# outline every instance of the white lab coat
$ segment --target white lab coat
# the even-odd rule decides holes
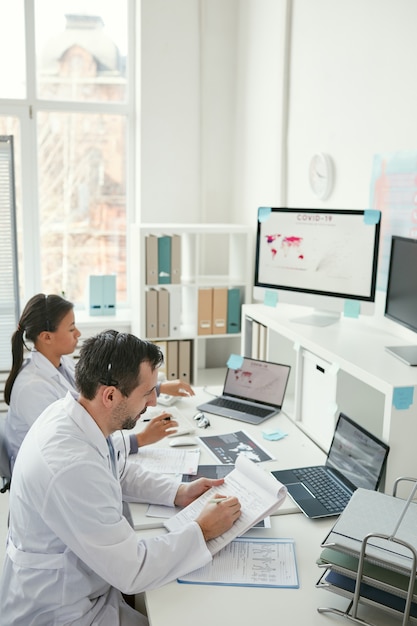
[[[65,356],[61,357],[61,368],[66,368],[67,378],[40,352],[33,350],[30,355],[25,361],[13,385],[6,421],[6,437],[9,456],[13,467],[14,460],[25,436],[29,429],[45,408],[58,399],[63,398],[69,390],[76,398],[78,394],[75,388],[75,381],[71,384],[70,380],[74,381],[74,360],[70,357]]]
[[[179,478],[145,472],[138,464],[126,461],[120,480],[113,476],[107,442],[97,424],[69,392],[65,397],[47,408],[34,424],[25,439],[15,465],[10,496],[10,527],[4,567],[0,582],[0,606],[1,624],[5,626],[57,626],[63,624],[109,626],[146,624],[146,620],[124,603],[119,590],[127,594],[133,594],[162,585],[209,562],[211,558],[199,526],[194,521],[177,532],[141,540],[122,515],[122,491],[131,500],[172,505],[179,485]]]
[[[41,353],[34,349],[25,361],[13,385],[6,421],[6,428],[5,432],[8,452],[12,468],[19,449],[29,429],[45,408],[57,400],[65,396],[69,390],[75,398],[79,396],[75,383],[75,363],[72,357],[62,356],[60,368],[57,368]],[[131,449],[129,434],[120,432],[115,435],[115,448],[122,454],[128,455]],[[65,369],[65,374],[61,373]]]

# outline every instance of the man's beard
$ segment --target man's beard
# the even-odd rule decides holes
[[[136,425],[137,420],[134,418],[129,417],[122,423],[122,427],[121,428],[125,430],[129,430],[133,429]]]

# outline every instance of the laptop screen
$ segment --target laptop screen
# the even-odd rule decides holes
[[[237,369],[228,368],[223,391],[223,395],[233,396],[233,397],[269,405],[280,408],[281,409],[290,372],[290,366],[244,357],[241,367]]]
[[[326,465],[341,472],[354,486],[373,490],[377,489],[381,479],[387,455],[389,450],[389,446],[341,413],[336,426],[334,435],[327,459]]]

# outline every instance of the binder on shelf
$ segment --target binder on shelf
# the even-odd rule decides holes
[[[178,378],[188,383],[191,383],[191,340],[182,340],[178,342]]]
[[[160,376],[163,380],[167,378],[166,373],[167,351],[167,341],[161,341],[157,340],[159,341],[154,341],[154,344],[158,346],[160,348],[163,355],[163,362],[159,368],[158,369],[158,379]]]
[[[171,283],[171,236],[167,235],[162,235],[157,238],[158,244],[158,284],[167,284]]]
[[[260,329],[260,324],[254,320],[252,322],[252,332],[251,339],[252,343],[251,348],[251,354],[252,358],[257,359],[259,359],[259,351]]]
[[[174,338],[180,336],[181,323],[181,317],[182,295],[180,287],[175,287],[170,290],[169,307],[169,336]]]
[[[158,336],[158,291],[155,289],[146,290],[145,295],[146,303],[145,301],[146,313],[146,337],[151,338]]]
[[[230,288],[228,291],[227,314],[227,333],[231,334],[240,332],[241,322],[241,296],[240,289],[236,288]]]
[[[167,369],[166,374],[167,380],[174,380],[178,379],[178,341],[167,341]]]
[[[247,316],[245,316],[244,333],[244,352],[243,356],[248,357],[252,357],[252,344],[253,324],[254,320]]]
[[[90,275],[88,283],[88,308],[90,316],[111,315],[115,315],[116,309],[116,274],[104,274],[102,275]]]
[[[180,284],[181,280],[181,236],[174,234],[171,237],[171,284]]]
[[[213,288],[199,288],[198,293],[198,335],[212,335],[212,319],[213,297]]]
[[[212,334],[226,334],[227,328],[227,315],[228,293],[227,288],[213,288],[212,315]]]
[[[169,316],[170,296],[170,292],[166,289],[162,288],[158,290],[158,337],[169,337]]]
[[[258,352],[260,361],[261,360],[267,360],[267,328],[264,324],[259,324],[259,348]]]
[[[150,234],[145,239],[145,262],[146,284],[149,285],[158,285],[158,236]]]

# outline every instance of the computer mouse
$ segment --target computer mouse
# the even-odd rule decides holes
[[[181,436],[173,438],[169,441],[169,445],[172,447],[188,446],[192,445],[196,445],[197,443],[196,439],[194,437],[184,436]]]

